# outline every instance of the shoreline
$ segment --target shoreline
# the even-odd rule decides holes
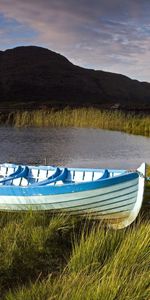
[[[119,110],[101,110],[97,108],[71,108],[67,107],[63,109],[57,109],[53,108],[49,109],[25,110],[17,110],[5,112],[0,112],[0,125],[8,125],[14,127],[69,127],[88,128],[92,128],[112,130],[125,132],[130,134],[141,135],[145,136],[150,137],[150,114],[135,113],[131,112],[126,112]]]

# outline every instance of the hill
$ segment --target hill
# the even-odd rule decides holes
[[[113,73],[82,68],[71,63],[63,56],[47,49],[34,46],[26,46],[2,51],[0,51],[0,110],[19,108],[27,108],[31,109],[37,107],[62,107],[69,106],[74,107],[87,106],[94,106],[102,108],[118,108],[130,110],[150,110],[150,83],[133,80],[123,75]]]

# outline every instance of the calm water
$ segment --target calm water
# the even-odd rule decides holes
[[[143,160],[150,164],[150,138],[138,136],[130,135],[124,133],[95,129],[78,129],[74,128],[60,129],[39,128],[25,129],[26,128],[20,129],[5,127],[0,127],[0,142],[1,140],[0,162],[11,162],[35,164],[44,164],[45,161],[49,164],[82,167],[100,167],[133,168],[138,166]]]

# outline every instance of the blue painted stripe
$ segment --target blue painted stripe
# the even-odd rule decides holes
[[[104,213],[108,211],[109,211],[113,212],[115,209],[115,212],[117,208],[121,208],[124,207],[133,205],[131,206],[133,207],[136,201],[136,198],[134,197],[132,197],[127,200],[129,201],[125,200],[119,201],[115,203],[115,207],[111,207],[111,205],[112,204],[106,205],[101,205],[100,201],[99,204],[100,205],[96,205],[94,206],[89,204],[89,205],[82,207],[84,206],[79,207],[78,205],[78,207],[64,208],[60,209],[63,211],[67,211],[72,212],[77,211],[75,212],[85,211],[89,211],[87,210],[94,211],[102,211]],[[107,206],[107,208],[103,208],[106,206]],[[110,207],[108,207],[109,205]]]
[[[68,210],[73,209],[77,210],[86,209],[102,207],[102,208],[106,206],[113,206],[115,203],[116,207],[120,202],[120,204],[126,202],[126,205],[128,205],[131,199],[133,204],[134,203],[136,202],[136,195],[134,195],[129,198],[125,199],[119,199],[119,200],[107,203],[104,203],[104,201],[98,201],[85,204],[76,205],[72,206],[63,207],[60,209],[64,210]],[[111,201],[113,199],[107,199],[107,201]],[[117,199],[123,197],[122,195],[121,197],[117,197]],[[106,210],[108,209],[103,209]],[[134,198],[134,202],[133,200]],[[71,204],[71,201],[70,202]],[[65,203],[66,205],[66,202]],[[46,203],[45,204],[46,206]]]
[[[43,202],[39,203],[27,201],[27,202],[25,205],[31,204],[32,206],[41,205],[55,206],[55,207],[57,206],[61,208],[62,209],[66,209],[75,208],[77,209],[81,207],[96,207],[96,204],[101,207],[105,206],[109,206],[112,205],[112,206],[117,203],[121,203],[125,201],[128,202],[129,200],[134,198],[136,202],[137,193],[138,192],[134,191],[133,192],[120,195],[103,200],[99,199],[101,198],[101,195],[97,195],[96,198],[100,198],[98,199],[100,200],[92,202],[95,197],[95,196],[88,197],[89,202],[85,203],[81,203],[83,199],[69,200],[58,202],[53,202],[55,203],[49,202]],[[25,204],[21,202],[16,203],[12,203],[12,200],[11,203],[6,202],[8,203],[3,202],[0,203],[0,207],[7,205],[16,205],[20,206]],[[85,201],[88,198],[84,198]],[[76,206],[75,204],[76,202]]]
[[[90,215],[98,214],[105,217],[110,216],[116,214],[120,214],[126,212],[126,211],[131,212],[132,208],[133,210],[134,205],[133,204],[135,203],[130,203],[132,204],[126,205],[124,207],[124,205],[116,207],[112,212],[112,210],[108,210],[104,211],[100,209],[100,211],[97,207],[95,210],[90,209],[84,210],[75,211],[77,210],[69,211],[66,212],[70,213],[72,216],[72,214],[76,214],[80,216],[83,215],[88,214],[86,215],[90,214],[88,215],[92,214]]]
[[[103,212],[102,215],[111,215],[115,213],[118,213],[133,209],[135,203],[131,198],[131,202],[127,204],[120,205],[116,205],[116,207],[103,209],[103,207],[101,210],[101,206],[97,206],[92,208],[82,209],[82,208],[78,210],[73,210],[69,209],[65,210],[63,208],[57,207],[59,208],[54,208],[50,205],[49,204],[45,205],[40,205],[32,206],[32,204],[24,205],[19,205],[21,206],[10,204],[12,205],[1,206],[0,204],[0,210],[6,209],[11,210],[15,211],[15,206],[16,208],[16,210],[25,210],[29,209],[34,210],[44,210],[42,209],[49,211],[63,213],[63,212],[72,214],[76,214],[81,215],[86,213],[87,214],[92,214],[96,213]]]
[[[65,184],[61,186],[41,186],[37,187],[29,186],[25,187],[17,186],[0,186],[0,195],[4,195],[9,196],[11,195],[16,196],[20,196],[47,195],[51,194],[52,195],[63,194],[74,193],[102,188],[112,186],[126,182],[131,181],[139,177],[138,173],[131,173],[127,174],[124,174],[117,177],[108,178],[101,181],[86,182],[69,184]]]

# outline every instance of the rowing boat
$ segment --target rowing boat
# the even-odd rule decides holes
[[[138,169],[129,171],[127,170],[105,169],[91,169],[58,167],[50,166],[31,166],[6,163],[0,165],[0,211],[24,211],[28,210],[39,211],[51,211],[68,213],[72,215],[76,214],[78,215],[85,216],[85,215],[102,220],[115,229],[127,227],[129,225],[135,220],[138,215],[142,205],[143,195],[144,191],[145,163],[142,163]]]

